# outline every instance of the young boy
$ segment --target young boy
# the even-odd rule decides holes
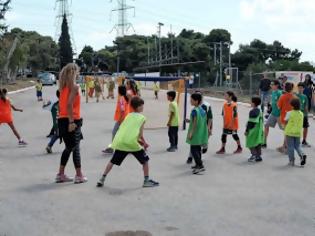
[[[58,121],[59,103],[59,101],[60,93],[58,89],[56,92],[56,95],[58,99],[58,101],[53,104],[51,109],[51,113],[53,122],[53,129],[54,131],[50,141],[46,148],[47,153],[50,154],[52,153],[52,148],[54,144],[58,139],[59,138]]]
[[[191,95],[191,105],[194,107],[191,113],[190,118],[190,122],[186,141],[190,146],[190,150],[191,154],[195,161],[196,165],[193,169],[193,174],[198,174],[205,171],[201,157],[202,153],[202,146],[207,144],[208,142],[207,114],[204,109],[200,106],[202,101],[202,95],[199,93],[195,93]]]
[[[148,149],[148,145],[145,141],[143,135],[143,131],[146,118],[140,113],[143,112],[144,101],[138,97],[134,97],[131,101],[131,105],[135,112],[129,114],[121,125],[112,143],[112,147],[115,151],[111,160],[108,164],[101,179],[97,182],[97,187],[103,187],[105,179],[109,173],[112,169],[114,165],[120,166],[128,154],[132,154],[140,163],[143,167],[144,176],[144,180],[143,187],[154,187],[159,186],[159,183],[150,179],[149,178],[149,158],[146,153],[144,149]]]
[[[86,85],[84,81],[80,84],[80,85],[82,96],[85,96],[86,92]]]
[[[36,90],[37,100],[39,101],[43,101],[42,96],[42,91],[43,87],[42,83],[40,79],[38,79],[37,82],[36,87],[35,85]]]
[[[110,77],[108,81],[107,87],[108,89],[108,94],[107,99],[111,98],[114,99],[114,95],[115,83],[111,77]]]
[[[263,114],[259,107],[261,104],[261,98],[257,97],[253,97],[251,101],[252,110],[250,111],[249,116],[249,121],[248,121],[245,134],[246,138],[246,147],[250,149],[251,153],[251,157],[247,160],[250,162],[260,162],[262,161],[261,152],[261,146],[264,142],[263,123]]]
[[[302,82],[301,81],[298,85],[298,93],[295,95],[299,98],[301,107],[300,108],[304,115],[303,124],[303,137],[302,146],[305,147],[312,147],[308,144],[307,140],[309,124],[308,118],[308,114],[309,110],[308,111],[309,106],[308,101],[308,97],[304,94],[305,84]]]
[[[304,166],[306,164],[306,160],[307,156],[303,153],[300,147],[300,140],[302,132],[303,126],[303,120],[304,116],[303,112],[300,111],[301,106],[300,101],[298,98],[293,98],[290,103],[293,108],[293,110],[287,113],[285,119],[286,126],[285,128],[285,132],[288,148],[289,166],[294,166],[295,164],[295,160],[294,153],[295,149],[298,153],[301,159],[301,166]]]
[[[278,107],[278,102],[281,96],[282,96],[282,91],[278,88],[280,88],[280,83],[278,80],[274,80],[276,81],[271,82],[272,93],[271,98],[271,112],[266,122],[265,127],[265,141],[263,145],[262,144],[262,148],[267,148],[267,140],[269,133],[269,131],[270,127],[275,128],[275,127],[278,122],[279,127],[282,128],[281,125],[279,117],[280,117],[280,111]]]
[[[289,112],[292,110],[291,101],[294,97],[293,90],[294,86],[293,83],[287,82],[286,82],[284,86],[284,90],[285,92],[280,98],[277,105],[280,111],[280,121],[282,129],[286,128],[285,127],[285,119],[287,112]],[[284,138],[284,142],[282,146],[276,149],[281,153],[286,153],[287,146],[286,139],[287,138]]]
[[[168,91],[167,94],[167,98],[170,103],[169,106],[169,119],[167,124],[168,128],[168,134],[169,138],[170,146],[167,150],[169,152],[175,152],[178,148],[178,138],[179,120],[179,116],[178,105],[176,101],[175,100],[176,96],[176,92],[174,91]]]
[[[157,82],[155,81],[153,85],[153,89],[156,101],[157,99],[158,101],[158,93],[160,90],[160,88]]]

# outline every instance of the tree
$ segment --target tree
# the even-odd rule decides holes
[[[88,71],[92,69],[93,64],[94,56],[95,53],[93,48],[90,46],[85,46],[81,52],[79,56],[80,61],[81,60]]]
[[[63,20],[61,28],[61,35],[59,39],[59,50],[60,64],[60,68],[62,68],[69,63],[72,63],[73,61],[73,52],[71,44],[71,40],[70,37],[68,24],[66,15],[64,15],[63,18]]]
[[[6,25],[3,23],[1,23],[2,19],[3,21],[5,17],[5,13],[9,10],[9,5],[11,1],[12,0],[4,0],[6,1],[0,0],[0,35],[7,30],[7,25]]]

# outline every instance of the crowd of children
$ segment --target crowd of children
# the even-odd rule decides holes
[[[306,88],[305,83],[298,83],[298,92],[294,93],[294,85],[286,81],[283,92],[280,88],[280,81],[274,79],[271,83],[271,102],[266,120],[261,109],[262,101],[260,97],[252,97],[248,120],[245,131],[246,145],[251,154],[248,161],[254,163],[263,161],[262,154],[262,148],[267,148],[267,144],[270,128],[274,128],[277,124],[283,132],[284,140],[282,145],[277,149],[283,153],[287,153],[290,167],[295,165],[295,159],[294,152],[296,151],[301,159],[301,166],[305,166],[307,157],[302,150],[300,145],[301,137],[303,147],[310,147],[307,141],[309,124],[308,120],[309,104],[309,98],[304,93]],[[144,107],[144,100],[140,98],[139,85],[133,80],[127,80],[125,84],[118,87],[118,95],[114,117],[115,123],[112,132],[112,143],[102,152],[113,155],[96,186],[102,187],[106,178],[112,169],[114,165],[120,166],[128,154],[132,154],[143,167],[144,179],[143,187],[152,187],[159,186],[159,183],[149,178],[149,158],[146,151],[149,146],[144,137],[143,131],[146,119],[142,114]],[[189,119],[184,122],[189,122],[189,126],[186,139],[186,143],[191,147],[187,163],[191,164],[193,160],[195,164],[192,168],[193,174],[200,174],[206,170],[201,156],[208,151],[209,136],[212,135],[213,117],[211,106],[205,103],[201,92],[197,91],[190,96],[190,101],[192,108]],[[223,129],[221,139],[221,148],[215,153],[223,156],[226,152],[227,137],[231,135],[237,145],[234,154],[241,154],[243,150],[239,135],[239,119],[237,97],[232,91],[226,91],[225,96],[225,101],[222,108]],[[167,123],[170,147],[166,148],[168,152],[176,152],[178,148],[178,134],[180,125],[179,110],[176,100],[177,92],[168,90],[167,97],[169,104],[169,115]],[[52,147],[60,135],[61,123],[68,119],[66,113],[68,114],[67,105],[64,98],[65,90],[69,86],[65,83],[62,91],[63,113],[59,116],[60,109],[59,100],[60,94],[59,89],[56,93],[58,100],[51,106],[51,112],[53,123],[53,132],[49,143],[46,148],[47,153],[52,153]],[[78,116],[69,125],[75,124],[74,130],[78,133],[73,138],[76,144],[72,143],[72,133],[67,128],[63,128],[63,138],[66,143],[66,148],[63,154],[63,161],[60,166],[64,168],[72,150],[78,156],[75,162],[76,169],[81,168],[80,155],[78,149],[82,134],[78,127],[82,117]],[[26,145],[14,126],[11,109],[22,112],[23,110],[15,108],[7,97],[6,89],[0,89],[0,124],[7,123],[19,141],[19,145]],[[105,99],[103,94],[102,81],[98,79],[88,81],[87,85],[80,88],[83,95],[87,86],[88,96],[93,96],[94,92],[98,102],[101,95]],[[114,98],[115,82],[110,78],[107,83],[108,93],[108,98]],[[42,86],[40,80],[36,86],[38,100],[42,100]],[[158,100],[158,93],[160,89],[157,83],[153,84],[154,97]],[[79,94],[72,100],[76,104],[79,99]],[[86,181],[84,175],[77,183]],[[58,182],[63,182],[60,177]]]

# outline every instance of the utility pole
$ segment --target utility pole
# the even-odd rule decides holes
[[[61,25],[64,17],[66,17],[68,24],[69,29],[69,33],[71,37],[71,42],[74,55],[76,54],[76,46],[74,38],[73,31],[71,25],[73,15],[70,13],[68,0],[56,0],[55,6],[55,10],[56,9],[58,5],[58,12],[56,16],[56,23],[55,40],[57,41],[59,38],[61,34]]]
[[[147,52],[148,56],[147,60],[148,66],[150,63],[150,46],[149,37],[147,37]]]
[[[161,36],[161,27],[165,25],[164,24],[159,22],[158,25],[158,29],[159,45],[159,65],[163,64],[162,63],[162,51]]]
[[[158,54],[157,41],[157,37],[156,36],[154,37],[155,41],[155,62],[158,63]]]
[[[171,63],[173,63],[173,59],[174,55],[173,50],[174,50],[173,45],[173,38],[172,25],[170,25],[170,29],[171,43]]]
[[[128,21],[127,15],[127,11],[131,9],[133,9],[134,11],[134,16],[135,18],[135,8],[136,7],[127,5],[127,0],[117,0],[118,7],[117,8],[112,10],[111,12],[118,12],[118,21],[113,28],[111,32],[115,29],[117,33],[117,37],[124,37],[131,27],[132,28],[134,32],[135,31],[132,24]]]

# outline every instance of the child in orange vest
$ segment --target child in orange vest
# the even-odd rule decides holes
[[[22,146],[27,145],[27,144],[21,137],[15,127],[13,121],[12,109],[15,111],[23,112],[23,110],[21,109],[16,108],[15,106],[11,104],[11,102],[7,97],[7,90],[5,89],[0,89],[0,125],[3,124],[8,124],[14,134],[17,138],[19,142],[18,144]]]
[[[237,107],[237,98],[233,92],[229,91],[225,93],[225,98],[226,102],[224,103],[222,112],[224,124],[222,138],[222,145],[221,149],[216,153],[219,154],[225,154],[226,151],[225,148],[227,140],[227,135],[231,135],[238,145],[236,151],[234,151],[234,154],[238,154],[242,152],[242,149],[239,137],[237,133],[239,128],[238,114]]]

